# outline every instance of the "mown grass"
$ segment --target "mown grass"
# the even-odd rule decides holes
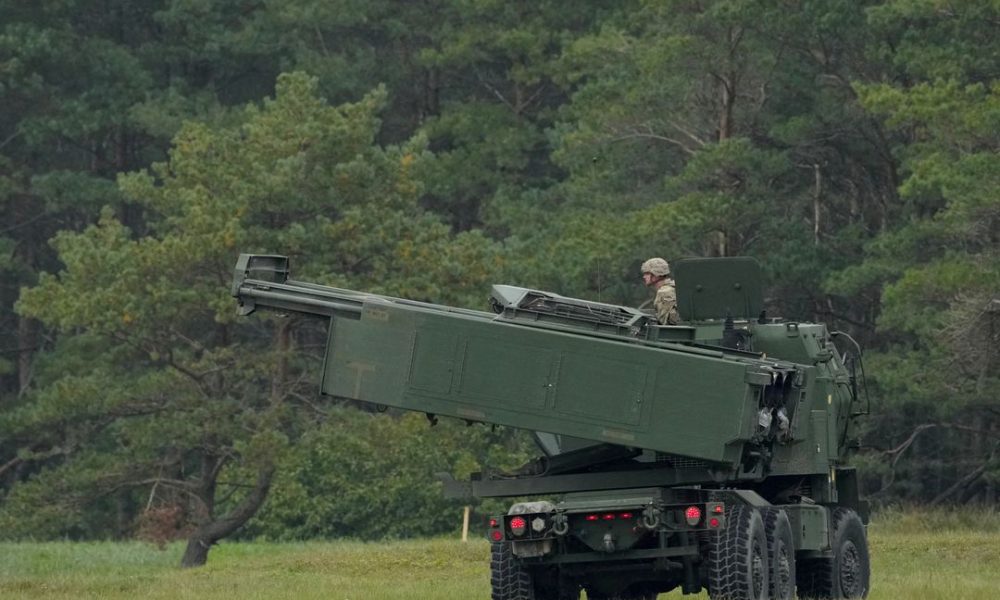
[[[438,539],[382,543],[338,542],[224,544],[213,549],[207,567],[188,570],[176,568],[183,548],[179,543],[162,550],[144,543],[0,543],[0,598],[63,599],[98,598],[114,600],[139,598],[262,599],[391,600],[403,599],[472,600],[489,598],[488,545],[480,539],[465,544],[451,540]],[[1000,596],[1000,514],[973,511],[928,513],[916,511],[879,514],[869,528],[873,566],[872,599],[993,600]],[[660,600],[683,597],[676,592],[659,596]],[[706,598],[705,594],[684,598]]]

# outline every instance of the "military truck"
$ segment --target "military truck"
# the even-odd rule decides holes
[[[860,497],[857,473],[845,462],[856,441],[856,419],[868,412],[857,362],[861,350],[844,334],[843,354],[825,325],[772,318],[764,312],[760,266],[751,258],[687,259],[673,264],[681,325],[663,326],[641,310],[507,285],[493,285],[487,311],[470,310],[293,281],[286,256],[240,255],[231,292],[244,316],[259,308],[312,315],[329,321],[321,391],[332,397],[533,431],[541,454],[514,472],[485,471],[462,483],[449,478],[445,486],[453,495],[517,498],[506,513],[489,518],[486,535],[492,545],[491,582],[493,600],[587,599],[646,600],[678,587],[686,594],[706,590],[712,599],[748,600],[809,598],[864,598],[870,586],[866,504]]]

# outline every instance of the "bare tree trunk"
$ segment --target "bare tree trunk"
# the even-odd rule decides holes
[[[814,246],[820,246],[821,217],[822,174],[819,164],[814,164],[814,187],[813,202],[814,224]]]
[[[31,379],[34,351],[36,346],[37,327],[35,322],[31,319],[23,316],[19,316],[17,330],[18,373],[19,393],[23,394],[30,383]]]
[[[23,394],[30,383],[32,371],[33,359],[36,350],[37,338],[37,322],[25,316],[18,316],[17,327],[17,351],[18,389],[19,394]],[[24,243],[19,251],[20,257],[27,269],[35,271],[35,248],[32,241]],[[19,218],[15,218],[15,222],[28,219],[26,210]],[[27,205],[27,197],[23,196],[24,201],[16,203],[22,207]]]
[[[233,533],[248,521],[259,509],[267,497],[276,469],[273,464],[259,469],[255,486],[231,512],[223,517],[205,522],[196,529],[189,538],[186,549],[181,561],[181,567],[187,568],[201,566],[206,563],[211,546]]]
[[[288,379],[289,368],[288,357],[292,342],[291,327],[290,321],[286,319],[281,321],[277,324],[274,339],[274,344],[278,354],[271,386],[271,400],[272,404],[280,402],[285,392],[285,386]]]
[[[732,137],[735,129],[733,116],[737,97],[737,91],[739,75],[738,58],[739,49],[744,33],[742,28],[731,28],[727,33],[726,43],[728,47],[728,54],[725,67],[720,70],[724,73],[717,77],[720,86],[721,100],[721,109],[719,117],[719,127],[718,140],[721,142]]]
[[[720,82],[720,89],[722,105],[719,117],[719,131],[718,138],[720,142],[728,139],[732,137],[733,123],[733,112],[735,101],[735,93],[731,86],[731,79],[722,79]]]
[[[993,460],[993,455],[984,463],[960,479],[947,489],[939,494],[930,502],[930,507],[938,506],[957,492],[962,492],[978,481],[990,466]]]
[[[425,98],[424,102],[425,110],[427,116],[437,116],[440,112],[440,104],[439,100],[440,94],[440,75],[439,70],[435,67],[431,67],[427,69],[425,76]]]

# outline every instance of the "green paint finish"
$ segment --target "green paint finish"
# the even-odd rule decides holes
[[[828,550],[830,546],[829,537],[829,512],[827,508],[819,505],[796,504],[780,506],[788,515],[792,528],[794,545],[797,550],[804,551],[817,551]]]
[[[602,442],[644,449],[671,456],[669,468],[701,472],[706,483],[791,475],[826,478],[831,469],[844,464],[854,416],[863,412],[853,392],[851,378],[824,325],[759,318],[759,270],[750,258],[677,261],[678,296],[686,298],[685,312],[700,319],[675,327],[660,327],[643,311],[509,286],[493,286],[490,312],[461,309],[286,280],[289,266],[281,256],[242,256],[238,265],[232,293],[240,300],[243,315],[259,306],[326,317],[330,324],[322,391],[328,395],[423,412],[550,433],[578,441],[546,452],[563,453]],[[816,497],[833,497],[824,484]]]
[[[699,321],[724,318],[747,319],[758,318],[763,308],[761,275],[759,265],[754,259],[746,257],[734,257],[724,260],[705,258],[688,259],[675,262],[672,268],[678,291],[678,310],[685,321]]]
[[[725,444],[747,439],[752,429],[753,407],[757,393],[747,381],[747,363],[608,339],[587,337],[554,330],[520,326],[477,315],[441,313],[422,307],[376,303],[363,305],[360,319],[336,319],[330,329],[329,349],[322,390],[329,395],[390,406],[634,446],[711,461],[724,462],[734,460]]]

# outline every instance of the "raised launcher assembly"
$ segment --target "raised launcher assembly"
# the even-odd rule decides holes
[[[759,265],[750,258],[688,259],[673,263],[682,326],[660,326],[644,311],[510,286],[493,286],[488,313],[291,281],[286,257],[243,254],[237,264],[232,291],[245,315],[262,308],[329,318],[329,336],[321,389],[325,395],[462,419],[534,430],[542,455],[514,473],[487,472],[467,482],[445,481],[452,494],[482,497],[545,496],[546,500],[518,503],[490,521],[493,599],[576,599],[585,588],[589,598],[648,598],[679,586],[687,594],[706,588],[713,598],[792,598],[797,584],[800,595],[819,598],[864,597],[868,591],[867,507],[859,498],[856,472],[844,464],[853,441],[853,419],[866,413],[858,397],[852,363],[846,364],[824,325],[764,318]]]

